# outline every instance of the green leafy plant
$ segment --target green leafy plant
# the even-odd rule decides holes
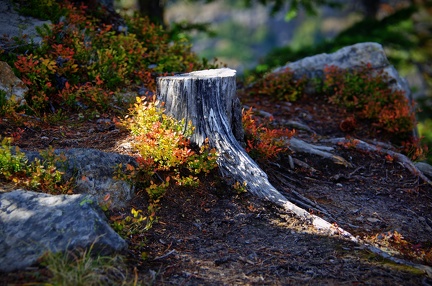
[[[245,181],[242,183],[241,183],[237,181],[233,184],[233,189],[239,194],[248,192],[247,191],[247,182]]]
[[[27,160],[24,153],[20,152],[18,147],[13,151],[10,146],[11,140],[10,138],[4,138],[1,143],[0,154],[0,173],[3,178],[7,180],[17,181],[18,179],[14,177],[20,173],[24,171],[27,167]]]
[[[137,188],[145,191],[149,198],[148,215],[144,218],[134,215],[129,220],[117,223],[120,228],[126,224],[142,222],[145,218],[147,226],[151,226],[155,218],[155,213],[158,208],[160,200],[164,195],[171,185],[197,187],[200,182],[198,175],[206,175],[217,166],[217,153],[206,144],[197,149],[193,150],[187,137],[192,135],[194,129],[183,120],[179,121],[165,114],[161,104],[153,99],[137,98],[135,103],[130,109],[129,113],[121,123],[129,129],[133,137],[133,147],[139,154],[136,167],[129,164],[125,166],[119,165],[116,178],[128,181],[135,184]]]
[[[65,158],[55,155],[52,149],[41,153],[42,159],[36,158],[31,162],[29,162],[25,154],[17,147],[11,147],[11,138],[3,138],[0,148],[0,175],[4,180],[12,182],[18,186],[22,186],[37,190],[54,194],[70,192],[72,181],[66,182],[63,179],[63,172],[58,169],[57,165],[65,162]]]
[[[17,104],[15,100],[13,95],[12,98],[8,98],[6,92],[2,90],[0,90],[0,115],[3,116],[4,116],[10,113],[15,112],[13,111],[17,108],[18,102]]]
[[[124,218],[118,219],[113,222],[113,228],[124,237],[129,237],[129,236],[149,230],[152,226],[152,225],[156,220],[156,216],[155,218],[154,212],[150,212],[150,216],[144,216],[142,210],[137,210],[133,207],[131,210],[131,215],[129,215]]]
[[[193,130],[184,120],[178,121],[170,117],[164,113],[162,108],[158,107],[159,103],[155,101],[137,98],[135,104],[130,110],[129,116],[126,117],[123,123],[131,132],[134,137],[134,148],[139,152],[140,156],[137,160],[140,167],[136,170],[134,170],[136,175],[140,175],[151,185],[147,187],[148,194],[154,199],[158,198],[163,194],[161,187],[165,189],[170,183],[171,179],[178,185],[195,185],[199,181],[196,175],[209,172],[216,167],[216,163],[217,155],[214,149],[210,149],[207,145],[203,145],[198,152],[193,151],[187,138],[192,135]],[[154,179],[156,172],[166,172],[167,176],[164,180],[159,176]]]

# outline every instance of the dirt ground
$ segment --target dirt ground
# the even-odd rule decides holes
[[[337,236],[328,236],[313,229],[304,222],[286,213],[266,202],[261,201],[247,193],[238,194],[214,172],[196,189],[177,188],[170,190],[162,200],[157,223],[143,236],[133,236],[128,239],[130,246],[127,255],[130,268],[136,267],[140,277],[152,280],[153,285],[404,285],[432,285],[432,279],[421,270],[391,262],[369,251],[362,245],[346,241]],[[334,152],[350,162],[353,167],[345,167],[313,155],[290,152],[275,162],[269,162],[262,165],[274,186],[292,201],[352,233],[364,242],[378,246],[393,255],[415,263],[432,266],[432,186],[426,184],[397,162],[389,162],[382,154],[365,152],[328,144],[334,148]],[[120,143],[127,141],[127,132],[118,129],[110,116],[103,116],[80,124],[72,117],[63,125],[24,128],[20,133],[19,147],[32,149],[45,148],[50,145],[59,148],[90,147],[108,151],[123,152]],[[299,131],[297,136],[314,144],[325,145],[319,141],[326,138],[350,136],[371,142],[371,132],[365,132],[366,125],[360,124],[345,134],[339,124],[351,115],[318,99],[307,98],[297,103],[273,103],[265,100],[252,102],[254,107],[273,115],[275,124],[283,125],[294,119],[310,127],[314,131]],[[312,167],[315,171],[296,165],[293,170],[289,165],[288,155]],[[131,203],[131,207],[143,209],[147,202],[138,196]],[[0,126],[1,134],[6,135],[14,132],[4,120]],[[13,273],[6,279],[13,284],[12,277],[18,277],[20,273]],[[377,131],[372,135],[382,140],[387,140]],[[118,210],[111,215],[123,214],[126,210]],[[243,99],[247,106],[253,105]],[[25,275],[21,273],[21,281]]]

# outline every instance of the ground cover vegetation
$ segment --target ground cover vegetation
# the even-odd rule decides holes
[[[228,187],[219,177],[217,170],[217,153],[206,144],[200,148],[191,145],[187,139],[194,129],[184,130],[185,122],[174,120],[163,113],[163,104],[154,99],[156,76],[214,67],[191,52],[189,43],[182,40],[171,41],[168,32],[146,19],[136,16],[125,18],[129,33],[117,32],[111,25],[100,23],[94,11],[88,12],[85,6],[75,6],[66,2],[60,5],[53,1],[45,1],[36,5],[37,10],[45,11],[44,7],[55,14],[45,16],[53,21],[53,25],[42,27],[39,32],[45,39],[39,47],[26,45],[12,50],[0,50],[0,59],[7,61],[29,88],[25,105],[15,105],[1,101],[2,122],[7,122],[15,132],[3,135],[0,151],[0,173],[2,181],[54,194],[73,192],[73,181],[62,182],[62,168],[57,166],[65,159],[53,155],[52,148],[45,152],[41,159],[30,163],[21,151],[11,147],[20,141],[21,131],[63,125],[74,113],[83,125],[89,120],[102,116],[111,118],[133,138],[133,150],[138,166],[118,166],[117,178],[133,182],[137,188],[137,200],[123,216],[109,209],[109,197],[105,208],[114,229],[129,241],[134,263],[144,267],[149,259],[148,231],[154,227],[160,213],[165,211],[163,199],[185,193],[192,198],[203,197],[199,209],[207,213],[212,211],[207,207],[217,200],[202,190],[211,189],[228,189],[219,197],[236,196],[246,189],[240,182]],[[383,133],[413,159],[421,159],[424,151],[410,135],[415,124],[414,111],[402,93],[391,93],[385,85],[385,75],[372,76],[366,64],[364,69],[351,73],[328,66],[325,80],[318,83],[321,99],[332,105],[349,109],[353,115],[342,122],[340,128],[344,131],[359,128],[360,121],[370,125],[370,137]],[[127,272],[119,258],[92,258],[86,250],[79,254],[47,255],[44,259],[47,273],[39,273],[42,277],[30,276],[34,279],[54,284],[99,285],[103,276],[103,283],[133,285],[151,283],[155,277],[138,277],[136,270]],[[295,130],[278,126],[255,116],[251,108],[243,112],[246,149],[263,167],[291,153],[287,140],[296,134]],[[305,96],[305,79],[294,79],[291,71],[287,70],[282,73],[265,76],[249,88],[242,90],[239,94],[242,99],[264,98],[272,102],[300,102]],[[432,252],[429,245],[421,246],[407,241],[399,233],[393,232],[370,238],[396,245],[408,256],[430,264]],[[141,96],[125,99],[124,93],[131,91],[142,91]],[[260,212],[252,203],[241,202],[244,207],[256,213]],[[366,97],[365,88],[369,89]],[[200,226],[199,221],[193,223]]]
[[[352,131],[357,128],[356,122],[363,121],[371,125],[368,129],[371,137],[378,132],[398,146],[400,150],[414,160],[425,159],[428,147],[421,143],[413,133],[416,123],[416,108],[415,103],[408,100],[403,92],[393,92],[388,85],[388,76],[382,72],[376,74],[368,63],[359,69],[352,71],[344,70],[334,66],[327,66],[324,71],[325,75],[323,80],[316,79],[312,80],[313,90],[329,103],[342,107],[347,111],[347,118],[339,123],[342,131]],[[293,73],[290,69],[277,73],[270,73],[254,83],[243,91],[243,95],[264,96],[274,101],[282,101],[294,102],[306,93],[306,78],[295,78]],[[247,130],[251,130],[250,126]]]

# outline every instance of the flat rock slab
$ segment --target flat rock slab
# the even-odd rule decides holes
[[[93,250],[101,254],[107,254],[125,249],[127,245],[125,241],[110,227],[104,214],[90,196],[82,195],[59,195],[55,196],[46,194],[21,190],[18,190],[0,194],[0,271],[6,272],[24,268],[36,263],[39,258],[47,251],[60,252],[72,249],[88,248],[93,244]]]

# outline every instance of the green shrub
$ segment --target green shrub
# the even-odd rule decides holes
[[[131,132],[134,137],[134,148],[139,152],[140,156],[137,160],[140,167],[135,171],[131,166],[127,167],[134,172],[134,177],[140,181],[145,183],[146,190],[149,196],[153,200],[158,200],[165,192],[165,191],[172,181],[177,185],[197,186],[199,183],[198,174],[206,174],[216,167],[216,163],[217,155],[215,150],[209,148],[207,144],[203,145],[199,150],[192,150],[188,138],[193,133],[193,129],[190,127],[185,128],[186,125],[184,120],[178,121],[164,114],[163,109],[158,107],[158,102],[137,98],[136,102],[123,122],[123,123]],[[166,178],[163,178],[157,173],[164,173]]]
[[[63,179],[63,172],[58,169],[56,165],[65,162],[65,158],[55,155],[52,149],[50,149],[41,153],[42,159],[37,158],[33,161],[29,162],[24,153],[17,147],[12,147],[11,142],[12,140],[8,138],[4,138],[1,143],[0,150],[0,177],[4,180],[9,181],[19,186],[54,194],[70,192],[72,182],[65,182]]]

